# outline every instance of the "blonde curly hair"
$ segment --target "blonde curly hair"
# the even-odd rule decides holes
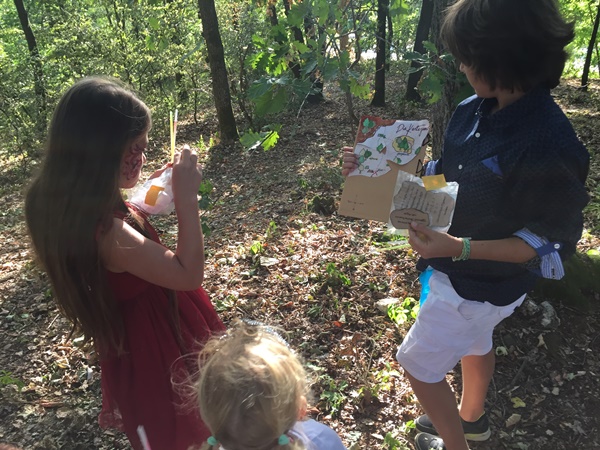
[[[201,450],[217,449],[221,446],[227,450],[296,450],[305,449],[303,443],[288,432],[304,413],[306,406],[307,382],[306,374],[301,361],[287,345],[285,341],[269,327],[238,321],[222,336],[213,338],[207,342],[199,356],[199,378],[195,386],[202,419],[212,433],[212,444],[207,442]]]

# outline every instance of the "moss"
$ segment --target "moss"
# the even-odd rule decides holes
[[[596,255],[589,256],[581,253],[578,253],[565,262],[565,276],[560,280],[555,280],[541,279],[538,283],[533,293],[534,297],[540,297],[551,300],[560,301],[565,304],[581,310],[587,311],[598,305],[594,303],[596,294],[600,293],[600,256]]]

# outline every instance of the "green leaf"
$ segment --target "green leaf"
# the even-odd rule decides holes
[[[303,28],[304,22],[304,18],[308,11],[309,7],[309,2],[298,2],[293,5],[288,14],[287,17],[288,24],[292,27]]]
[[[150,17],[149,20],[149,24],[152,29],[157,30],[159,29],[160,25],[159,20],[155,17]]]
[[[288,97],[286,90],[282,88],[278,88],[270,90],[262,96],[254,100],[256,105],[256,109],[255,111],[258,116],[265,116],[269,114],[275,114],[282,111],[287,103]]]
[[[409,5],[403,0],[392,0],[390,1],[389,10],[390,14],[392,17],[401,16],[405,15],[410,12]]]
[[[314,5],[314,9],[313,14],[317,19],[319,25],[324,25],[328,19],[329,15],[329,3],[325,0],[317,0]]]
[[[169,45],[169,40],[165,37],[161,37],[159,41],[158,47],[159,51],[163,51],[167,49]]]
[[[338,61],[334,60],[328,60],[322,70],[323,81],[330,81],[334,79],[335,79],[339,72],[339,66]]]
[[[408,52],[404,53],[403,57],[405,60],[414,61],[422,63],[424,63],[428,62],[426,55],[424,55],[418,52]]]
[[[255,148],[255,146],[259,145],[262,140],[261,134],[251,131],[244,133],[240,136],[240,142],[246,149],[250,149]]]
[[[248,90],[248,97],[252,100],[258,99],[266,94],[272,87],[272,83],[269,78],[261,78],[261,79],[254,81]]]
[[[436,46],[432,42],[428,41],[423,41],[423,45],[426,50],[431,53],[436,54],[438,53]]]
[[[145,43],[148,50],[153,51],[157,50],[156,49],[156,45],[154,39],[152,35],[147,35],[145,39]]]
[[[420,81],[418,87],[419,91],[423,93],[425,97],[428,97],[428,103],[432,104],[440,100],[442,95],[443,84],[440,78],[436,76],[430,71],[423,76]]]
[[[367,84],[360,84],[356,79],[352,78],[350,80],[350,90],[351,94],[361,99],[366,100],[371,97],[371,87]]]
[[[307,61],[301,71],[302,75],[307,75],[311,73],[317,67],[317,63],[316,59],[312,59]]]
[[[275,146],[279,138],[279,133],[276,131],[271,131],[267,136],[262,143],[262,146],[265,151],[269,150]]]
[[[308,46],[301,42],[297,41],[293,41],[292,43],[292,47],[300,54],[302,54],[309,53],[311,50]]]

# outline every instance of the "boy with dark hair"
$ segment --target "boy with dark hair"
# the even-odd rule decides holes
[[[444,174],[447,181],[457,181],[460,185],[453,220],[449,233],[439,233],[417,223],[411,225],[409,243],[422,257],[417,266],[420,271],[432,266],[428,296],[414,324],[399,347],[396,358],[403,367],[426,415],[417,419],[416,449],[468,450],[467,440],[486,440],[490,437],[489,422],[484,410],[484,404],[495,363],[492,341],[493,328],[518,307],[540,276],[557,279],[564,275],[562,260],[574,253],[583,228],[582,211],[589,199],[584,185],[589,166],[589,154],[577,138],[569,121],[553,100],[549,90],[558,84],[567,57],[564,48],[573,38],[573,26],[562,19],[555,0],[459,0],[448,9],[442,29],[442,36],[476,93],[458,106],[447,128],[442,158],[427,164],[424,175]],[[461,360],[463,391],[458,410],[454,394],[444,377]],[[347,175],[356,165],[353,153],[345,151],[343,173]]]

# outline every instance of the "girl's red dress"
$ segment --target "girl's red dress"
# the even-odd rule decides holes
[[[194,291],[176,292],[183,349],[176,337],[172,323],[168,290],[126,272],[116,273],[107,271],[108,283],[119,305],[125,330],[125,355],[106,355],[100,360],[101,371],[103,404],[99,419],[100,426],[107,428],[116,428],[124,431],[135,450],[142,449],[137,433],[137,427],[143,425],[152,450],[186,450],[192,445],[198,445],[206,441],[210,433],[200,418],[188,382],[195,363],[194,354],[212,333],[223,331],[224,326],[217,315],[205,291],[201,287]],[[160,242],[158,235],[152,226],[145,220],[146,231],[154,241]]]

